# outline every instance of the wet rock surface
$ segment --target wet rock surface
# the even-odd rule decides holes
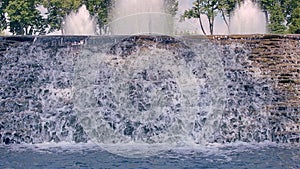
[[[76,115],[72,109],[72,95],[73,63],[77,46],[72,47],[70,40],[65,39],[65,42],[69,41],[70,43],[59,46],[57,45],[53,46],[51,42],[57,41],[61,43],[64,38],[48,38],[42,40],[49,43],[34,43],[34,37],[6,37],[0,41],[2,48],[0,59],[0,74],[1,78],[0,83],[1,87],[0,92],[0,142],[4,144],[19,143],[38,143],[48,141],[56,142],[73,140],[82,142],[87,140],[84,132],[79,129]]]
[[[110,49],[108,53],[111,54],[115,55],[119,55],[123,57],[126,57],[133,54],[147,52],[152,49],[157,49],[170,50],[180,58],[184,58],[188,61],[189,61],[196,55],[192,51],[189,46],[188,46],[180,40],[176,38],[168,36],[153,36],[141,35],[139,36],[131,36],[113,45]]]
[[[228,79],[228,98],[221,128],[226,142],[231,142],[232,140],[251,141],[256,141],[260,142],[266,140],[277,142],[300,142],[300,113],[299,108],[300,102],[299,77],[300,39],[299,35],[250,35],[248,36],[224,36],[210,37],[214,43],[223,46],[224,62],[227,68],[226,72]],[[233,51],[234,55],[230,55]]]
[[[273,36],[219,36],[209,37],[204,41],[195,37],[191,37],[186,40],[193,39],[193,43],[209,43],[215,45],[222,57],[226,86],[225,110],[223,113],[219,128],[212,142],[222,142],[222,143],[239,141],[250,142],[254,141],[259,142],[267,140],[275,142],[300,142],[300,71],[300,36]],[[86,37],[45,37],[41,38],[27,37],[0,37],[0,144],[27,143],[37,143],[51,141],[55,142],[66,141],[85,142],[89,139],[81,124],[78,120],[77,113],[74,107],[73,95],[74,63],[86,41]],[[174,52],[175,56],[190,61],[195,55],[193,49],[178,39],[165,36],[154,37],[150,36],[131,36],[111,43],[105,52],[112,55],[118,55],[125,58],[133,54],[148,52],[154,48],[165,49]],[[147,111],[147,104],[143,105],[136,104],[136,98],[143,101],[147,95],[139,97],[132,97],[132,104],[141,111]],[[131,135],[138,123],[129,120],[130,124],[121,131],[126,135]],[[141,89],[131,89],[138,95],[140,90],[144,90],[148,87],[132,82],[132,86]],[[198,112],[199,120],[198,126],[204,125],[206,118]],[[147,132],[150,136],[161,130]],[[111,126],[116,125],[117,121],[112,121]],[[139,78],[144,79],[142,73]],[[166,116],[161,116],[166,120]]]

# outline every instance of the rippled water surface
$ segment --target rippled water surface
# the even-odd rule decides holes
[[[175,148],[160,153],[160,154],[148,157],[139,157],[131,158],[113,154],[102,149],[99,145],[91,144],[58,144],[47,143],[49,144],[37,145],[22,145],[0,146],[0,168],[169,168],[255,168],[300,168],[300,147],[295,145],[283,145],[267,144],[234,144],[223,146],[225,145],[210,145],[203,147],[188,147]]]

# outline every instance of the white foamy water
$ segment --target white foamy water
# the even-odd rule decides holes
[[[230,34],[263,34],[267,33],[267,25],[265,15],[258,5],[250,0],[246,0],[246,1],[236,8],[232,14],[232,16],[230,20]]]
[[[213,49],[202,49],[204,47],[195,45],[193,48],[197,53],[190,61],[181,56],[177,56],[171,51],[163,49],[152,49],[146,52],[142,48],[140,52],[126,57],[101,53],[97,53],[86,50],[82,53],[82,57],[76,62],[75,72],[76,76],[75,82],[75,108],[78,113],[78,118],[84,129],[92,140],[98,143],[110,152],[125,156],[147,156],[171,149],[177,146],[198,144],[203,145],[210,141],[215,136],[224,107],[223,103],[224,95],[224,75],[219,56]]]
[[[93,17],[91,17],[85,5],[83,5],[83,6],[79,8],[78,12],[73,12],[73,11],[66,17],[64,21],[64,25],[62,26],[64,31],[63,32],[64,35],[95,35],[96,33],[96,23]]]
[[[109,24],[111,34],[116,35],[122,35],[145,34],[156,34],[173,35],[173,19],[171,15],[166,13],[163,0],[149,0],[145,1],[139,0],[116,0],[115,3],[112,14],[112,20]]]

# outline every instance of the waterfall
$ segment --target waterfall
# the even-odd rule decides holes
[[[259,67],[260,62],[255,62],[250,51],[254,46],[235,42],[221,45],[208,39],[201,38],[140,35],[138,36],[114,36],[92,37],[77,36],[30,37],[5,37],[4,41],[9,45],[1,45],[0,73],[1,77],[0,102],[0,144],[28,143],[71,142],[75,143],[92,141],[102,145],[110,151],[118,153],[118,146],[131,145],[134,150],[136,145],[148,146],[150,150],[153,145],[159,148],[148,153],[156,153],[160,151],[160,144],[164,148],[185,145],[205,145],[209,143],[256,142],[268,141],[285,142],[297,141],[297,117],[293,121],[286,116],[282,107],[272,110],[266,109],[271,106],[284,103],[285,96],[274,89],[274,81],[264,76]],[[296,113],[297,109],[290,108],[290,113]],[[281,117],[282,121],[276,120],[277,116]],[[280,111],[283,115],[275,113]]]

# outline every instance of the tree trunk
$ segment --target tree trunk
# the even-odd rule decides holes
[[[210,35],[213,35],[213,24],[212,17],[211,19],[208,15],[208,19],[209,25]]]
[[[198,18],[201,29],[204,35],[207,35],[203,26],[203,24],[201,18],[200,5],[200,0],[197,0],[198,6],[197,11],[198,9],[199,18]]]
[[[214,23],[214,15],[213,11],[214,13],[213,8],[211,8],[211,12],[212,12],[210,17],[208,13],[208,17],[207,15],[209,23],[210,34],[213,35]]]
[[[229,31],[229,24],[226,18],[225,14],[223,10],[221,10],[222,17],[227,27],[228,33]]]
[[[201,14],[199,14],[199,19],[198,17],[200,25],[202,31],[204,35],[207,35],[203,26],[203,24],[201,18]]]

